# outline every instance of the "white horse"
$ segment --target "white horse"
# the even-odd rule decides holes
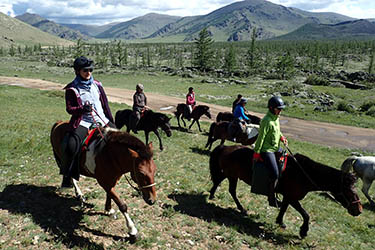
[[[362,191],[370,202],[370,205],[375,205],[374,201],[371,198],[368,193],[369,188],[370,188],[372,183],[375,178],[375,157],[373,156],[351,156],[344,161],[340,169],[344,172],[349,172],[352,167],[357,176],[359,176],[362,180],[363,184],[362,189]]]

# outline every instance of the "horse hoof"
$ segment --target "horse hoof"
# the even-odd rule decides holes
[[[287,226],[283,223],[279,224],[280,226],[280,228],[285,229],[286,227]]]
[[[307,232],[300,231],[300,236],[302,239],[306,237],[307,236]]]
[[[139,236],[137,235],[129,235],[129,243],[133,244],[136,243],[137,240],[139,240]]]

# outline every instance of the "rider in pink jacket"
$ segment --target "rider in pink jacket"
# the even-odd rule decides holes
[[[191,113],[196,103],[195,99],[195,95],[193,87],[189,87],[188,91],[189,91],[187,95],[186,96],[186,104],[188,108],[188,115],[187,113],[188,117],[186,118],[190,118]]]

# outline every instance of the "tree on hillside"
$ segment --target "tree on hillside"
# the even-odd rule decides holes
[[[199,34],[199,37],[195,39],[195,47],[194,62],[194,66],[198,67],[201,71],[207,71],[212,66],[213,60],[214,50],[213,52],[212,46],[213,42],[214,42],[210,36],[210,34],[207,29],[208,28],[204,28]]]
[[[255,43],[257,36],[257,30],[255,26],[252,31],[251,42],[250,47],[248,51],[249,63],[249,67],[251,71],[254,67],[255,63]]]
[[[235,50],[233,44],[231,44],[231,45],[227,50],[225,57],[224,67],[226,71],[230,74],[235,70],[236,64],[236,55]]]

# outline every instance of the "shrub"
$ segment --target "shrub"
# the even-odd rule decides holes
[[[309,75],[305,81],[306,84],[311,85],[317,85],[328,86],[330,84],[328,80],[323,78],[324,77],[317,76],[319,75],[311,74],[313,75]]]
[[[344,111],[350,113],[354,113],[355,111],[353,107],[346,102],[345,101],[341,101],[338,103],[337,110],[342,111]]]
[[[375,117],[375,106],[371,106],[373,107],[370,107],[366,113],[366,115],[368,115],[374,117]]]
[[[375,100],[371,100],[364,102],[360,107],[360,111],[366,112],[367,111],[373,107],[374,105],[375,107]]]

